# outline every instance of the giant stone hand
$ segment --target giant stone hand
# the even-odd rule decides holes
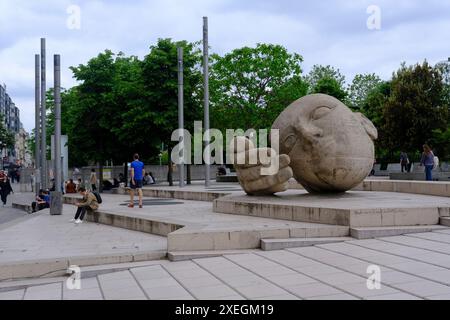
[[[244,137],[235,137],[232,142],[234,153],[234,161],[235,167],[239,181],[245,192],[249,195],[272,195],[278,192],[282,192],[288,189],[288,180],[293,177],[293,173],[290,167],[290,158],[287,154],[277,155],[275,150],[270,148],[256,148],[250,140]],[[266,175],[263,169],[268,169],[273,163],[273,158],[277,158],[279,166],[279,170],[275,170],[274,174]]]

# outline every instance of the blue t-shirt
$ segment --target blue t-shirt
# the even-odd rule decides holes
[[[136,160],[131,163],[131,168],[135,169],[134,170],[134,179],[139,181],[143,179],[143,175],[144,163],[138,160]]]
[[[43,195],[43,199],[46,203],[50,205],[50,195]]]

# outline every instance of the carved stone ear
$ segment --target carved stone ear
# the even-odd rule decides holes
[[[360,113],[355,113],[356,116],[363,126],[365,130],[372,140],[377,140],[378,136],[378,132],[377,130],[371,121],[362,114]]]

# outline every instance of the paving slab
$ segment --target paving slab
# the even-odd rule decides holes
[[[349,235],[349,227],[341,226],[263,218],[214,213],[210,202],[186,200],[181,201],[168,198],[144,198],[144,208],[127,208],[129,197],[122,195],[104,195],[102,204],[98,212],[88,218],[92,221],[123,228],[167,236],[168,252],[191,251],[207,251],[253,249],[260,248],[260,239],[326,237],[342,237]],[[77,198],[65,197],[69,202]]]
[[[32,215],[25,220],[1,230],[0,235],[0,280],[41,276],[56,271],[61,271],[63,275],[69,265],[74,264],[81,266],[156,259],[160,259],[166,255],[167,249],[167,239],[164,237],[91,223],[85,223],[78,225],[69,222],[74,213],[74,207],[65,205],[63,215],[57,216],[50,216],[47,209],[42,211],[38,216]]]

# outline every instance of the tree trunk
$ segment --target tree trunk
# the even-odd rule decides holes
[[[187,185],[191,185],[191,165],[189,164],[187,164],[187,173],[186,175]]]
[[[103,191],[103,162],[99,162],[99,180],[98,178],[99,183],[98,190],[99,188],[99,193],[102,193]]]
[[[168,156],[169,154],[168,161],[168,178],[169,186],[173,186],[173,168],[171,159],[170,155],[171,155],[172,148],[170,146],[168,149]]]

